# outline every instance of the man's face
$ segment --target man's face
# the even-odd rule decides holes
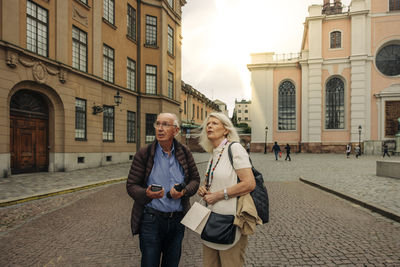
[[[179,129],[177,126],[173,125],[174,120],[173,117],[172,117],[167,114],[160,114],[157,118],[156,123],[155,121],[156,138],[158,142],[161,142],[172,141],[175,135],[178,133]]]

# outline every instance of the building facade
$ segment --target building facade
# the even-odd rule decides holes
[[[243,99],[240,101],[235,100],[235,107],[233,113],[234,113],[234,117],[236,117],[236,122],[237,124],[244,123],[251,127],[250,111],[251,109],[251,102],[250,100],[248,101]]]
[[[274,141],[292,144],[298,150],[312,152],[344,152],[346,144],[361,145],[364,152],[372,154],[380,153],[383,142],[393,142],[398,128],[397,120],[400,116],[400,19],[400,0],[353,0],[349,7],[344,7],[340,0],[336,0],[332,3],[328,0],[324,0],[322,5],[313,5],[309,7],[309,16],[305,19],[301,54],[277,55],[270,53],[252,54],[252,60],[248,67],[251,72],[252,86],[252,109],[251,120],[258,122],[252,126],[252,151],[263,151],[266,138],[269,149]]]
[[[220,112],[224,113],[228,118],[229,116],[229,112],[227,108],[227,104],[224,102],[220,100],[216,99],[215,101],[214,99],[214,103],[216,103],[219,107]]]
[[[65,171],[130,161],[139,147],[155,139],[153,123],[159,112],[172,112],[179,114],[181,87],[181,9],[186,0],[97,0],[2,0],[0,4],[0,107],[1,120],[0,159],[0,177],[6,177],[13,173],[44,171]]]

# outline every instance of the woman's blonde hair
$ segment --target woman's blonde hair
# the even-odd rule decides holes
[[[208,139],[207,134],[207,123],[210,117],[216,118],[217,119],[222,123],[224,127],[228,132],[227,136],[226,137],[230,143],[234,141],[239,142],[240,140],[239,136],[236,130],[231,121],[225,114],[221,113],[212,113],[208,115],[206,119],[201,126],[202,128],[199,140],[199,144],[203,147],[204,150],[210,153],[213,151],[213,147],[211,141]]]

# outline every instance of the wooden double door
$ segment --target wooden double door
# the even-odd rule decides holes
[[[11,170],[13,174],[27,172],[48,171],[47,133],[48,124],[47,120],[38,118],[27,118],[15,116],[11,116],[10,138],[11,154]]]
[[[11,165],[11,174],[31,172],[48,171],[48,110],[44,95],[28,90],[20,90],[11,98],[10,109],[10,143]]]

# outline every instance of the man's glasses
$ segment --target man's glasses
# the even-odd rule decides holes
[[[153,124],[154,128],[158,128],[162,127],[160,128],[172,127],[176,127],[176,125],[165,123],[156,122]]]

